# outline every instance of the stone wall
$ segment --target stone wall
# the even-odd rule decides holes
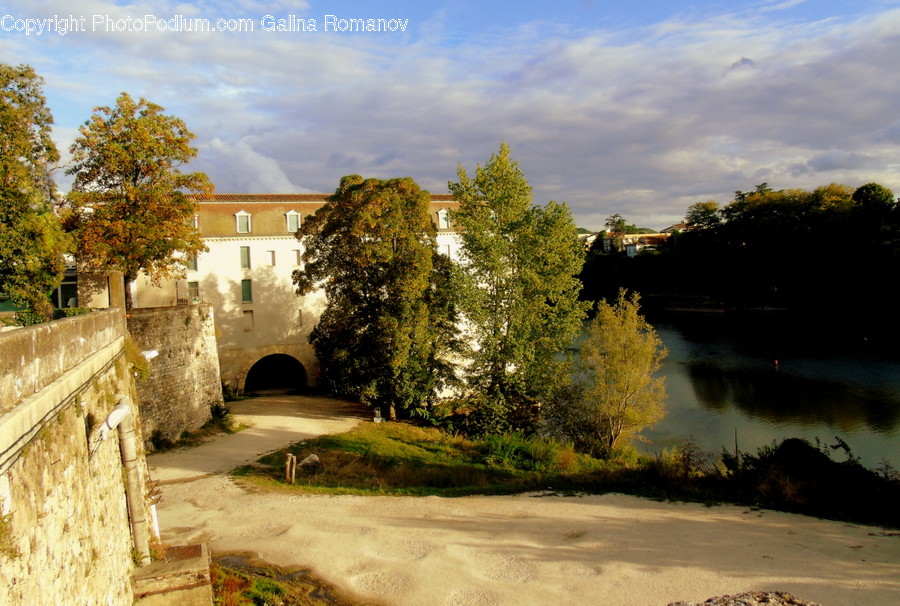
[[[133,538],[126,503],[126,492],[118,432],[113,430],[101,442],[99,427],[123,397],[135,398],[130,368],[124,354],[125,326],[121,310],[108,310],[21,329],[0,335],[0,452],[0,506],[3,510],[0,525],[0,583],[4,588],[0,602],[13,605],[53,604],[86,606],[95,604],[132,605]],[[146,515],[146,463],[139,443],[137,465],[139,506]],[[136,409],[132,407],[127,423],[140,420]],[[142,525],[143,541],[148,540],[150,529]]]
[[[219,350],[219,362],[221,366],[221,374],[223,383],[240,391],[244,390],[247,376],[251,368],[263,358],[270,355],[277,354],[289,355],[302,364],[306,372],[307,388],[314,388],[318,386],[317,381],[318,361],[313,346],[305,342],[304,344],[277,344],[265,346],[227,349],[223,348]]]
[[[128,329],[140,351],[155,351],[159,354],[149,362],[150,378],[138,381],[137,390],[142,419],[142,432],[146,441],[153,436],[175,441],[186,431],[194,431],[210,419],[212,406],[223,404],[213,309],[209,304],[152,309],[133,309],[128,315]]]
[[[5,414],[23,399],[36,393],[105,347],[114,347],[121,351],[121,342],[116,346],[114,341],[123,339],[124,322],[120,311],[109,310],[32,326],[3,333],[0,360],[0,414]]]

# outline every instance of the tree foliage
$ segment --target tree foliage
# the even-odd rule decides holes
[[[338,393],[361,398],[364,403],[386,407],[393,416],[425,407],[452,375],[447,359],[454,342],[455,325],[454,304],[450,284],[452,268],[448,260],[437,253],[435,228],[430,216],[430,195],[409,178],[380,180],[351,175],[342,178],[339,187],[315,215],[304,222],[297,235],[304,247],[304,268],[293,273],[298,294],[304,295],[319,287],[324,289],[328,304],[310,338],[321,364],[321,376]]]
[[[164,108],[142,98],[136,102],[125,92],[118,97],[116,107],[95,107],[93,117],[80,128],[80,135],[71,147],[73,165],[66,172],[75,176],[68,202],[72,212],[66,223],[78,242],[79,261],[92,268],[122,271],[126,287],[126,307],[131,307],[130,285],[142,271],[155,282],[179,274],[185,269],[188,257],[206,250],[198,230],[192,225],[196,206],[189,193],[211,193],[213,186],[203,172],[182,173],[179,167],[187,163],[197,155],[197,150],[189,145],[194,136],[180,118],[164,115]]]
[[[458,170],[458,182],[448,184],[460,207],[451,215],[460,233],[463,277],[461,307],[468,336],[473,345],[466,371],[478,432],[492,433],[515,429],[528,429],[533,419],[534,411],[558,385],[568,380],[565,364],[559,358],[559,353],[573,342],[580,329],[586,306],[577,300],[580,287],[577,277],[583,262],[583,252],[567,205],[551,202],[542,207],[532,205],[532,190],[504,143],[484,166],[479,165],[472,179],[461,166]]]
[[[835,182],[809,190],[792,188],[777,190],[764,183],[747,192],[736,192],[733,200],[716,211],[716,201],[699,202],[688,207],[686,219],[691,228],[669,239],[657,257],[611,260],[592,252],[582,276],[588,297],[614,296],[613,290],[622,287],[643,293],[645,303],[691,307],[715,307],[744,312],[766,309],[789,312],[808,327],[828,325],[829,331],[814,331],[821,336],[829,333],[831,344],[865,343],[893,347],[892,341],[900,336],[896,302],[888,285],[900,261],[900,208],[891,190],[872,182],[855,189]]]
[[[890,209],[897,203],[891,190],[877,183],[868,183],[858,188],[853,192],[852,197],[853,201],[858,205],[865,208]]]
[[[60,284],[65,267],[64,254],[69,248],[69,241],[52,206],[55,194],[51,171],[60,156],[50,136],[53,120],[42,93],[42,80],[30,66],[22,65],[15,67],[0,63],[0,203],[0,295],[28,308],[47,320],[53,311],[47,294]]]
[[[629,298],[623,289],[613,305],[603,301],[598,306],[596,315],[589,324],[586,338],[581,347],[575,375],[576,383],[548,406],[547,423],[550,431],[574,442],[582,449],[600,456],[605,456],[642,430],[655,424],[665,416],[666,391],[663,377],[654,377],[667,353],[655,331],[640,313],[639,294],[633,293]]]
[[[720,211],[718,202],[712,200],[708,201],[700,202],[695,203],[688,207],[685,217],[685,225],[690,229],[708,229],[718,227],[721,223]]]

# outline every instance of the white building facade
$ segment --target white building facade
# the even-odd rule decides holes
[[[326,304],[324,293],[318,291],[302,297],[296,294],[292,279],[293,271],[300,268],[303,249],[295,234],[297,229],[326,202],[329,194],[213,194],[198,202],[196,224],[209,250],[192,260],[185,278],[155,286],[142,277],[133,284],[134,307],[160,307],[204,301],[214,305],[220,367],[223,384],[240,391],[269,387],[316,387],[319,362],[308,339]],[[450,195],[432,195],[431,216],[438,230],[437,243],[439,252],[459,261],[459,240],[450,223],[449,212],[459,206]],[[101,290],[87,305],[106,308],[113,298]]]

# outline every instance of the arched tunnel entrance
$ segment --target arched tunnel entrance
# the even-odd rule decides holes
[[[278,390],[305,391],[307,387],[307,372],[301,363],[293,357],[285,354],[273,354],[264,357],[257,361],[248,372],[244,385],[244,392],[248,393],[265,390]]]

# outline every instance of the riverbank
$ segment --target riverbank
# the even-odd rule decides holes
[[[341,432],[362,420],[361,414],[341,401],[293,396],[260,398],[233,404],[237,420],[254,426],[233,436],[223,436],[196,448],[149,457],[153,479],[166,479],[159,513],[166,544],[206,541],[213,552],[251,551],[275,565],[308,567],[359,602],[397,605],[468,604],[581,604],[588,600],[620,605],[666,604],[678,600],[701,601],[712,596],[754,590],[777,590],[832,606],[900,603],[900,535],[879,529],[741,507],[662,503],[619,495],[569,497],[536,493],[510,496],[449,498],[375,497],[303,495],[239,486],[224,472],[285,444],[323,433]]]

